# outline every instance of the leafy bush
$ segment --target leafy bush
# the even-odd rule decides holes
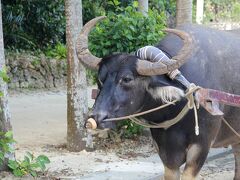
[[[46,167],[46,164],[50,163],[50,161],[47,156],[43,155],[39,155],[38,157],[34,157],[32,153],[26,152],[26,155],[25,155],[23,160],[8,160],[8,166],[12,172],[13,172],[14,176],[21,177],[25,175],[30,174],[34,177],[36,177],[39,170],[44,171],[45,171]],[[0,132],[0,166],[1,166],[5,159],[5,155],[9,153],[14,153],[14,148],[13,150],[12,144],[16,142],[13,138],[13,136],[12,131],[9,131],[5,133],[4,132]]]
[[[92,85],[97,84],[97,72],[93,70],[89,69],[86,69],[86,73],[87,79],[88,84]]]
[[[3,20],[3,26],[5,47],[15,49],[25,49],[29,50],[44,49],[50,46],[54,47],[57,43],[65,43],[65,21],[64,4],[64,0],[54,1],[48,0],[40,1],[30,0],[26,1],[18,0],[2,0]],[[136,3],[136,1],[130,0],[83,0],[83,22],[85,23],[91,19],[97,16],[104,15],[117,14],[124,14],[125,8],[129,11],[125,14],[130,18],[130,16],[139,16],[140,13],[136,13],[136,6],[134,12],[130,14],[130,5]],[[170,2],[166,0],[159,2],[161,1],[151,0],[150,3],[150,7],[153,8],[156,14],[155,17],[163,15],[162,11],[166,10],[175,12],[171,8],[172,0]],[[150,17],[154,17],[153,16],[150,12]],[[112,15],[111,21],[114,19]],[[116,22],[116,18],[113,22]]]
[[[19,161],[20,160],[9,160],[8,165],[11,170],[12,170],[14,175],[18,177],[21,177],[25,175],[30,174],[34,177],[37,177],[37,170],[45,171],[46,167],[46,164],[50,163],[50,160],[44,155],[39,155],[38,157],[34,157],[32,153],[26,152],[26,155],[25,155],[23,160]]]
[[[83,5],[83,24],[84,24],[90,20],[98,16],[105,15],[109,13],[113,13],[118,14],[122,12],[120,8],[124,8],[132,4],[133,2],[133,0],[84,0],[82,1]]]
[[[83,7],[82,11],[83,17],[83,24],[84,24],[95,17],[103,15],[105,15],[105,9],[103,5],[102,0],[83,0],[82,3]]]
[[[5,159],[5,155],[9,153],[13,152],[13,150],[12,146],[9,145],[15,142],[12,137],[12,132],[10,131],[8,132],[0,132],[0,166],[2,165]]]
[[[5,82],[9,82],[10,80],[7,74],[7,70],[6,67],[3,67],[1,71],[0,69],[0,78]]]
[[[66,59],[67,54],[67,50],[66,45],[59,43],[58,43],[52,48],[53,47],[48,47],[46,51],[45,50],[45,55],[48,57],[55,58],[60,60],[61,59]]]
[[[40,1],[30,0],[25,1],[21,0],[2,0],[3,20],[3,29],[4,35],[5,47],[9,48],[28,49],[35,49],[45,47],[50,44],[50,45],[54,45],[58,42],[65,43],[65,23],[64,4],[64,0],[55,1],[49,0]]]
[[[139,125],[135,123],[130,120],[126,120],[118,122],[117,127],[118,131],[121,131],[122,132],[122,136],[126,138],[131,138],[141,134],[144,128],[144,127]]]
[[[45,49],[48,45],[53,46],[59,43],[65,43],[65,19],[64,4],[64,0],[55,1],[47,0],[42,1],[30,0],[2,0],[3,22],[3,27],[5,47],[7,48],[16,49],[14,48],[28,50]],[[116,7],[121,6],[126,6],[130,3],[126,0],[122,0],[123,3],[119,4],[118,0],[82,0],[83,10],[83,22],[84,24],[93,18],[97,16],[103,15],[107,12],[112,12],[116,13]]]
[[[240,5],[239,1],[235,0],[230,0],[232,1],[226,0],[209,0],[204,3],[205,8],[204,15],[205,16],[204,21],[207,22],[212,21],[216,22],[221,21],[239,21],[240,19],[239,15],[240,11]]]
[[[140,12],[137,11],[137,4],[135,0],[132,6],[128,6],[125,8],[118,8],[123,13],[119,14],[109,13],[108,18],[101,23],[94,29],[90,35],[90,50],[97,56],[102,57],[110,54],[114,52],[129,52],[127,53],[133,52],[139,48],[146,45],[152,45],[157,43],[162,38],[164,34],[162,30],[165,26],[165,17],[164,13],[160,14],[150,10],[147,17],[143,16]]]
[[[159,13],[164,12],[166,12],[172,15],[173,16],[175,16],[176,10],[176,0],[160,0],[162,1],[156,0],[149,0],[149,6],[150,8],[155,10],[159,12]]]
[[[232,20],[237,21],[239,21],[240,19],[240,15],[239,17],[240,11],[240,2],[236,2],[233,6],[232,16]]]

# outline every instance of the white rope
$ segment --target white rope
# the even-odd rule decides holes
[[[169,78],[173,80],[173,78],[174,80],[176,76],[181,73],[178,69],[177,69],[173,70],[173,71],[168,73],[167,76],[168,74]]]
[[[195,85],[194,83],[191,83],[188,90],[187,94],[189,95],[187,95],[188,101],[188,105],[189,109],[193,109],[194,110],[195,126],[195,133],[198,137],[199,133],[199,125],[198,120],[197,107],[199,107],[198,103],[196,106],[195,99],[193,93],[200,89],[200,87]]]
[[[222,117],[222,120],[230,129],[238,138],[240,138],[240,134],[228,123],[224,117]]]

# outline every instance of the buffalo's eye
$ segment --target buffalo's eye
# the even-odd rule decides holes
[[[128,84],[129,83],[133,80],[133,77],[129,76],[125,76],[120,79],[120,83]]]
[[[124,83],[130,83],[128,82],[132,81],[132,78],[129,77],[125,77],[122,79]]]

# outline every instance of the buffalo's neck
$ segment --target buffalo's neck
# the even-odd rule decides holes
[[[142,118],[143,118],[148,121],[157,122],[157,123],[172,119],[173,118],[177,116],[187,103],[186,99],[182,99],[174,105],[171,105],[162,109],[150,113],[142,116]],[[161,100],[158,101],[151,98],[146,98],[149,100],[145,101],[142,111],[144,111],[158,107],[164,104],[161,101]]]

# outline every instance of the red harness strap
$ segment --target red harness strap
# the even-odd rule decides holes
[[[201,88],[201,89],[196,92],[196,98],[203,107],[209,112],[213,115],[223,115],[223,112],[219,110],[219,103],[229,105],[229,106],[240,107],[240,95],[238,95],[232,94],[217,90]]]
[[[240,107],[240,95],[238,95],[232,94],[217,90],[201,88],[198,92],[199,93],[204,97],[205,101],[208,100],[213,101],[217,101],[217,102],[231,106]]]

